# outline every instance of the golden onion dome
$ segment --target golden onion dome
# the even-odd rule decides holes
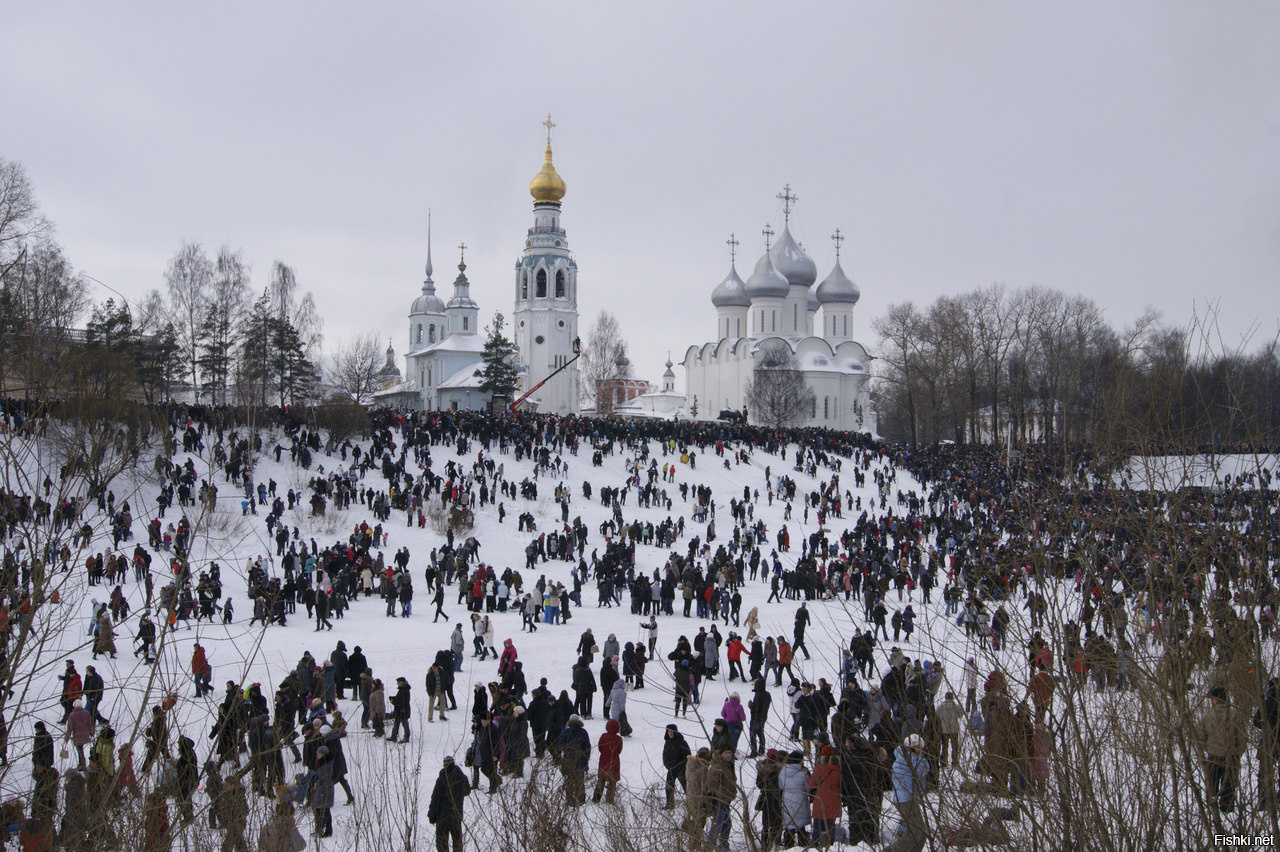
[[[535,203],[544,203],[559,204],[566,191],[565,183],[556,170],[552,161],[552,149],[548,139],[543,166],[530,182],[529,189]]]

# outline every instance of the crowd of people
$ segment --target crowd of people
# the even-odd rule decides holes
[[[755,832],[763,848],[881,842],[885,795],[898,815],[894,849],[921,849],[932,831],[923,803],[968,752],[983,790],[1021,798],[1045,789],[1055,742],[1055,704],[1085,691],[1133,688],[1136,648],[1189,646],[1212,671],[1203,727],[1206,782],[1216,809],[1235,808],[1246,706],[1229,674],[1240,637],[1274,638],[1276,517],[1269,477],[1181,502],[1163,537],[1135,538],[1126,522],[1173,498],[1108,487],[1098,462],[1047,449],[1028,452],[1017,472],[987,447],[894,448],[862,436],[709,422],[634,422],[466,412],[374,412],[365,436],[339,441],[282,415],[274,448],[229,410],[175,409],[154,469],[160,484],[144,544],[133,540],[135,497],[118,501],[108,482],[53,502],[50,476],[39,494],[0,494],[5,536],[0,642],[6,672],[13,625],[42,604],[32,555],[17,544],[30,524],[66,534],[40,556],[70,571],[73,547],[101,551],[84,559],[85,589],[114,583],[108,602],[93,604],[91,654],[116,656],[116,627],[130,618],[129,569],[138,588],[135,656],[154,666],[159,636],[191,622],[235,619],[220,564],[193,557],[192,518],[219,500],[219,484],[235,491],[239,513],[263,524],[275,555],[248,559],[244,572],[250,628],[284,629],[302,606],[313,632],[328,631],[352,609],[385,603],[386,618],[412,618],[416,570],[432,603],[432,621],[454,621],[448,647],[437,649],[423,683],[430,724],[459,710],[454,685],[471,638],[473,666],[495,659],[497,676],[465,697],[465,756],[444,758],[428,809],[439,849],[462,848],[466,795],[525,778],[527,761],[551,761],[561,774],[567,807],[593,802],[613,806],[630,788],[621,755],[632,732],[627,696],[645,688],[671,691],[662,751],[666,810],[683,798],[682,830],[725,849],[734,831]],[[14,831],[79,849],[89,841],[86,813],[109,813],[140,796],[146,849],[164,849],[178,826],[193,821],[201,778],[210,827],[224,832],[228,849],[245,848],[250,795],[271,800],[271,818],[253,848],[290,849],[300,838],[293,811],[310,808],[317,837],[332,835],[336,789],[354,801],[343,740],[358,730],[396,744],[410,741],[413,684],[375,672],[376,654],[340,642],[317,658],[308,651],[274,688],[228,680],[220,702],[212,699],[212,660],[197,642],[189,661],[196,697],[208,702],[213,752],[201,762],[191,732],[175,727],[177,694],[166,694],[145,713],[141,768],[101,711],[108,686],[91,665],[82,678],[72,660],[61,677],[62,739],[76,750],[76,766],[59,775],[46,722],[34,724],[32,795],[8,806]],[[622,607],[624,596],[643,638],[635,643],[584,629],[565,664],[527,673],[515,638],[496,643],[498,621],[529,633],[569,624],[583,606]],[[951,675],[943,658],[911,659],[905,651],[939,588],[945,616],[975,649]],[[595,465],[616,451],[624,457],[621,482],[582,482],[580,500],[600,499],[609,517],[595,529],[573,514],[566,459],[586,449]],[[1274,684],[1258,699],[1260,803],[1273,808],[1280,715]],[[507,534],[525,540],[523,565],[492,564],[480,535],[467,532],[480,512],[503,522],[510,511],[520,520]],[[345,538],[321,543],[285,519],[303,507],[316,519],[332,508],[369,514]],[[675,476],[699,457],[751,468],[741,492],[723,493]],[[308,481],[303,491],[255,478],[254,457],[287,454]],[[811,679],[810,629],[837,630],[842,662]],[[384,555],[400,526],[440,529],[430,553]],[[1027,675],[976,661],[1005,649],[1025,620]],[[708,681],[739,682],[704,735],[684,720],[702,718]],[[1219,557],[1209,566],[1190,555],[1176,525],[1197,522]],[[39,439],[30,411],[7,405],[4,425],[21,440]],[[1068,588],[1067,620],[1049,631],[1047,590]],[[1229,521],[1265,545],[1254,553],[1219,529]],[[539,479],[554,499],[555,511],[535,517]],[[587,732],[599,692],[604,730],[595,741]],[[506,476],[507,457],[533,466],[520,482]],[[763,635],[761,623],[791,622],[789,634]],[[750,797],[758,821],[744,822],[737,798]],[[767,591],[767,600],[743,613],[744,595]],[[570,570],[564,581],[546,577],[557,562]],[[466,619],[450,619],[445,606],[466,607]],[[831,628],[830,608],[848,616]]]

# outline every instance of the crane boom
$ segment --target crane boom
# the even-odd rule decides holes
[[[540,388],[557,375],[578,360],[581,356],[581,350],[580,339],[575,337],[572,344],[573,357],[536,384],[510,404],[509,411],[514,414],[521,404]]]

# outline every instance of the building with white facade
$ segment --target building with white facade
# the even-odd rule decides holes
[[[523,252],[515,265],[515,307],[512,318],[512,330],[521,363],[522,389],[530,389],[573,358],[573,341],[578,337],[577,266],[568,246],[567,235],[561,224],[561,201],[567,188],[553,165],[550,131],[554,125],[548,116],[546,123],[548,134],[543,166],[528,187],[534,200],[534,224],[529,228]],[[540,413],[576,414],[579,409],[577,366],[572,364],[536,391],[527,402]]]
[[[716,310],[716,335],[711,341],[689,347],[682,362],[686,372],[685,401],[690,415],[702,419],[716,418],[722,410],[747,410],[750,421],[757,422],[747,403],[747,391],[759,353],[771,347],[785,347],[796,359],[805,382],[814,394],[813,404],[792,425],[824,427],[844,431],[875,432],[875,421],[870,402],[870,357],[864,346],[853,338],[853,312],[861,293],[842,268],[839,255],[843,237],[837,229],[833,237],[836,248],[833,270],[818,284],[816,265],[796,241],[788,228],[791,205],[797,200],[787,186],[782,195],[786,222],[776,242],[768,242],[774,233],[765,226],[766,248],[745,282],[736,271],[736,240],[731,236],[731,268],[725,279],[712,291],[711,300]]]
[[[534,201],[534,220],[516,268],[516,291],[510,329],[517,347],[522,388],[531,388],[572,357],[572,344],[577,335],[577,268],[560,221],[560,203],[566,187],[553,165],[550,132],[553,125],[548,117],[546,124],[548,133],[543,166],[529,184]],[[421,294],[412,303],[409,315],[409,345],[405,380],[374,396],[385,404],[396,404],[411,398],[415,407],[426,410],[487,408],[490,395],[480,390],[485,336],[479,326],[479,306],[471,297],[463,244],[452,296],[446,304],[437,293],[432,270],[430,221],[425,276]],[[576,367],[569,367],[537,391],[527,403],[541,411],[563,414],[578,412]]]

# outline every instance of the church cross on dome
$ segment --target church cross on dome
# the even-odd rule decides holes
[[[465,251],[467,247],[464,242],[458,245],[460,253],[459,269],[465,269]]]
[[[777,195],[776,197],[784,202],[784,222],[789,224],[789,215],[793,204],[798,201],[798,197],[791,190],[789,184],[785,184],[783,193]]]
[[[548,114],[546,119],[542,124],[547,130],[547,143],[549,147],[551,143],[551,131],[556,125],[552,120],[550,112]]]
[[[731,255],[731,265],[736,261],[736,250],[740,243],[736,238],[735,234],[731,233],[730,237],[725,243],[730,247]]]
[[[775,233],[770,224],[766,223],[765,227],[761,232],[764,237],[765,235],[766,247],[767,252],[770,248],[770,242]]]
[[[841,245],[845,238],[840,229],[838,227],[831,238],[835,245],[836,257],[838,262],[840,255]]]

